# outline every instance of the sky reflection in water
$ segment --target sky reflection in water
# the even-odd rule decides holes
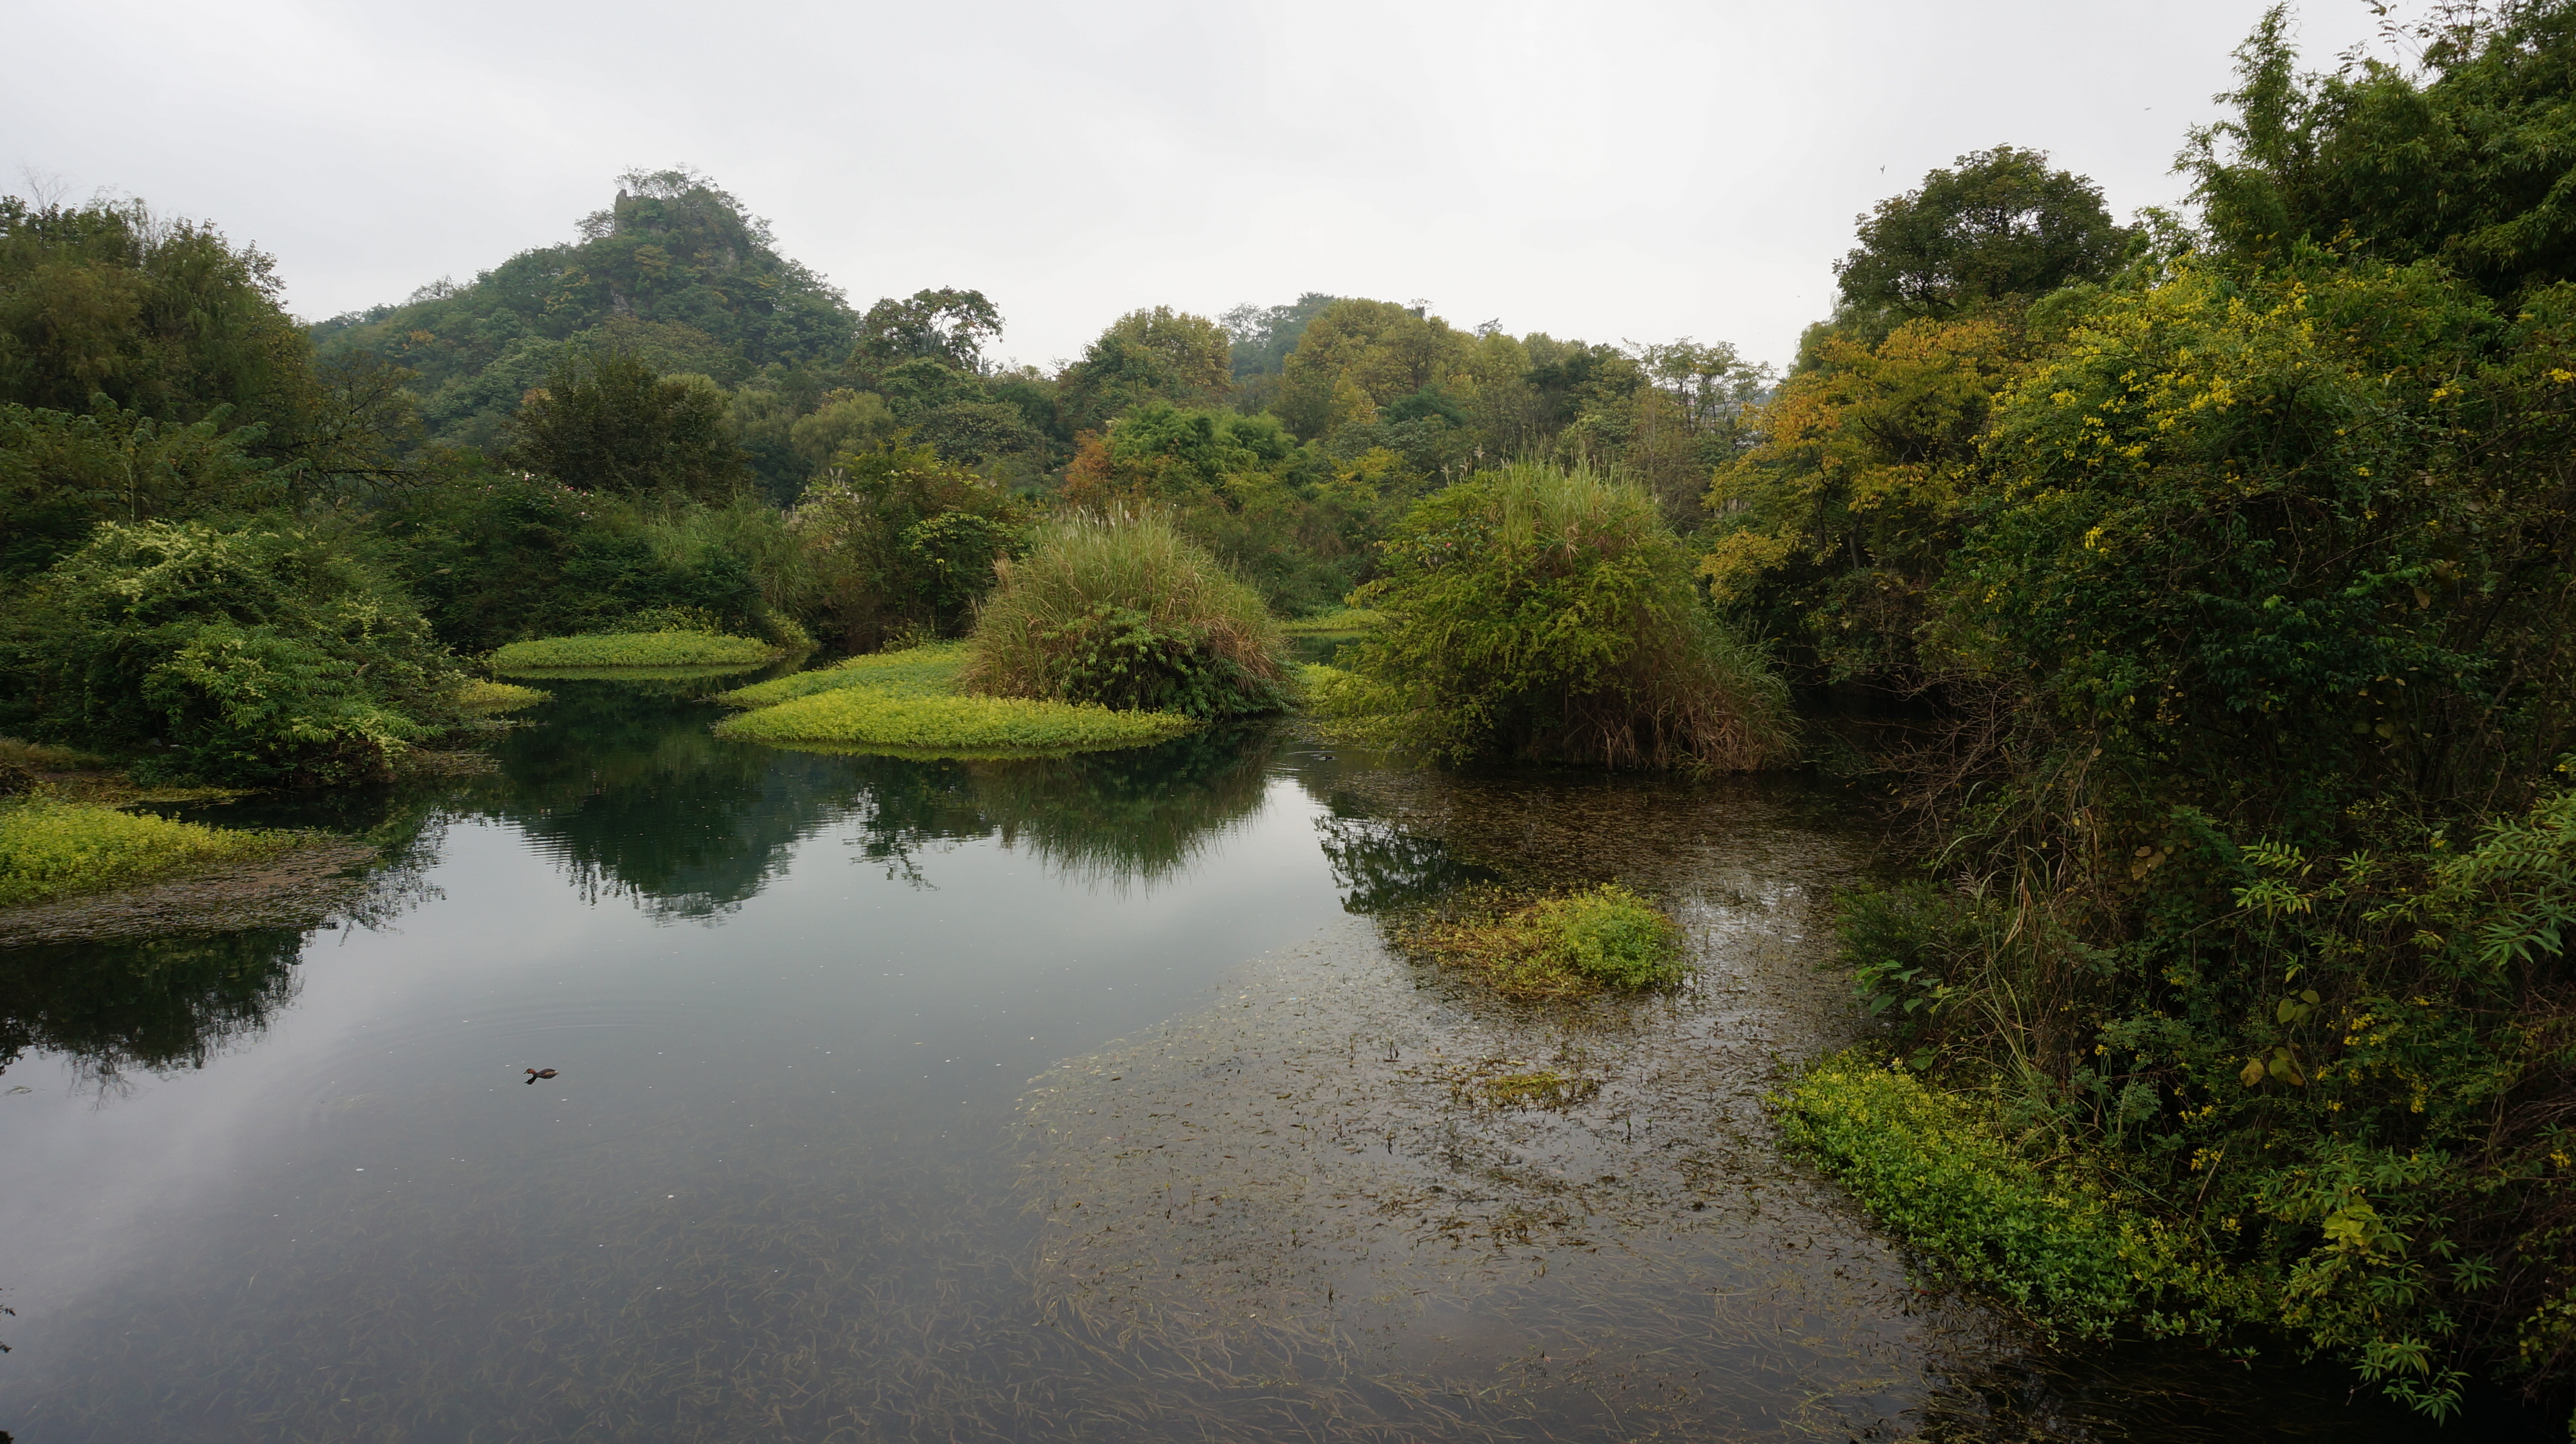
[[[1861,849],[1796,789],[1664,793],[1602,779],[1478,785],[1367,771],[1268,727],[1053,763],[945,764],[779,751],[714,740],[688,687],[563,682],[534,725],[500,740],[501,774],[414,794],[235,807],[232,817],[370,832],[399,845],[365,916],[314,932],[0,952],[0,1303],[0,1425],[23,1439],[607,1438],[1197,1437],[1202,1431],[1481,1438],[1661,1432],[1820,1438],[2026,1409],[1985,1401],[1999,1347],[1975,1311],[1921,1305],[1887,1252],[1822,1190],[1770,1164],[1755,1099],[1772,1057],[1830,1044],[1846,1010],[1810,970],[1816,904]],[[1703,933],[1706,985],[1652,1014],[1497,1012],[1382,955],[1363,914],[1510,873],[1626,877],[1664,887]],[[1630,1113],[1506,1119],[1466,1113],[1397,1063],[1444,1040],[1469,1055],[1591,1046],[1619,1087],[1712,1137],[1645,1168]],[[1305,1154],[1257,1227],[1148,1217],[1198,1133],[1180,1116],[1259,1089],[1270,1132],[1384,1122],[1388,1141],[1362,1177],[1357,1146]],[[1491,1259],[1447,1256],[1463,1216],[1542,1265],[1465,1286]],[[1572,1162],[1647,1180],[1565,1206],[1550,1175]],[[1310,1214],[1358,1196],[1376,1211],[1313,1258]],[[1525,1357],[1539,1337],[1597,1350],[1591,1375],[1552,1376]],[[1420,1304],[1344,1303],[1351,1278],[1421,1279]],[[1271,1068],[1334,1074],[1333,1099],[1271,1092]],[[1104,1109],[1168,1149],[1141,1172],[1127,1136],[1089,1131]],[[1107,1239],[1069,1206],[1090,1189],[1132,1233]],[[1668,1351],[1635,1398],[1623,1349]],[[2031,1437],[2125,1437],[2117,1399],[2087,1431]],[[1187,1166],[1241,1179],[1247,1146]],[[1757,1340],[1790,1327],[1837,1337],[1781,1350]],[[1296,1324],[1255,1325],[1267,1298],[1294,1299]],[[1359,1033],[1384,1034],[1395,1059],[1361,1066]],[[1762,1295],[1710,1308],[1720,1276]],[[2063,1400],[2088,1387],[2023,1381],[2020,1393]]]

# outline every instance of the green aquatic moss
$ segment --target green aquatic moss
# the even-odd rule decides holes
[[[217,828],[90,804],[37,798],[0,804],[0,906],[17,906],[140,884],[190,870],[275,856],[294,844],[294,837],[282,833]]]
[[[497,669],[510,672],[552,669],[641,668],[724,665],[746,666],[763,664],[782,655],[781,649],[755,639],[690,632],[658,632],[568,636],[510,643],[494,654]]]
[[[740,714],[718,725],[717,735],[778,744],[825,744],[926,755],[987,756],[1080,751],[1141,746],[1182,735],[1197,724],[1171,713],[1118,711],[1092,704],[949,695],[905,695],[864,686],[845,686]]]
[[[481,713],[499,713],[526,707],[549,699],[550,694],[539,689],[485,679],[471,679],[461,687],[455,697],[457,705],[469,711]]]
[[[851,658],[834,666],[795,673],[721,694],[716,700],[738,708],[764,708],[819,693],[859,686],[896,696],[948,695],[966,662],[969,648],[964,643],[943,643]]]

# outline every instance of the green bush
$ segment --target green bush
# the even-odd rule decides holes
[[[539,689],[484,679],[471,679],[461,686],[456,696],[457,705],[467,711],[482,714],[493,714],[520,709],[549,699],[549,694]]]
[[[1317,709],[1359,740],[1421,750],[1455,761],[1488,758],[1739,769],[1758,767],[1785,757],[1790,730],[1786,690],[1756,650],[1730,631],[1696,594],[1692,561],[1644,489],[1590,472],[1522,463],[1452,486],[1418,502],[1384,545],[1383,576],[1351,596],[1384,612],[1386,621],[1348,652],[1354,680],[1318,696]]]
[[[852,648],[875,648],[907,625],[942,633],[963,625],[976,601],[995,584],[995,561],[1016,552],[1023,520],[1020,508],[999,486],[975,472],[941,460],[928,448],[888,448],[844,452],[800,500],[793,523],[814,571],[816,625]]]
[[[272,857],[293,844],[290,834],[222,829],[105,807],[44,799],[0,802],[0,908],[133,886],[187,870]]]
[[[338,537],[273,522],[230,530],[192,523],[102,524],[89,543],[42,574],[10,610],[0,642],[0,722],[38,740],[59,739],[122,754],[148,753],[148,771],[244,784],[343,784],[387,778],[406,745],[455,720],[459,671],[405,595]]]
[[[494,653],[494,666],[505,671],[569,668],[660,668],[694,666],[756,666],[779,658],[779,648],[753,639],[684,631],[680,632],[617,633],[550,638],[510,643]]]
[[[993,696],[1099,704],[1120,709],[1169,711],[1204,720],[1277,711],[1286,703],[1289,673],[1280,634],[1262,599],[1158,514],[1073,517],[1040,531],[1026,559],[1002,564],[1000,584],[977,610],[973,655],[961,684],[965,690]]]

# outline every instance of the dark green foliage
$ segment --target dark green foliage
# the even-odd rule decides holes
[[[285,499],[286,483],[270,459],[256,454],[264,427],[225,427],[221,409],[210,419],[186,424],[157,422],[101,396],[90,415],[0,404],[0,584],[20,580],[80,546],[98,520],[142,521],[256,509]]]
[[[1843,317],[1874,335],[1908,319],[1947,320],[2015,297],[2024,302],[2070,283],[2099,280],[2121,265],[2139,238],[2136,230],[2112,222],[2096,185],[2079,175],[2049,169],[2047,154],[2006,145],[1959,157],[1956,170],[1934,169],[1917,190],[1882,202],[1859,222],[1859,245],[1836,266]]]
[[[947,369],[972,375],[982,371],[982,347],[1001,335],[1003,324],[997,309],[979,290],[925,289],[904,300],[883,299],[874,304],[860,321],[847,363],[859,383],[872,389],[885,390],[881,377],[904,362],[915,360],[935,362]]]
[[[0,636],[0,724],[34,737],[154,759],[157,769],[213,781],[256,784],[341,784],[385,778],[404,748],[455,716],[450,698],[462,677],[403,592],[355,554],[348,541],[277,523],[225,531],[202,523],[105,524],[87,546],[53,566],[14,607]]]
[[[16,197],[0,197],[0,402],[85,414],[101,393],[121,407],[173,422],[193,422],[228,407],[238,423],[287,421],[303,406],[312,379],[307,344],[276,300],[281,286],[270,257],[251,249],[234,250],[213,228],[188,221],[158,222],[138,204],[32,207]]]
[[[2511,0],[2496,6],[2442,6],[2394,36],[2421,54],[2420,71],[2366,58],[2331,75],[2297,75],[2286,7],[2275,6],[2240,51],[2235,118],[2198,130],[2184,158],[2214,237],[2234,254],[2281,260],[2297,245],[2351,247],[2397,265],[2434,259],[2494,295],[2576,278],[2576,199],[2567,186],[2569,149],[2576,144],[2576,10],[2562,3]]]
[[[1350,653],[1361,686],[1336,690],[1327,706],[1378,741],[1424,749],[1458,762],[1483,757],[1739,769],[1761,766],[1779,756],[1787,739],[1786,694],[1761,657],[1722,626],[1692,585],[1692,561],[1643,489],[1595,474],[1524,464],[1449,487],[1419,501],[1382,546],[1384,574],[1351,597],[1388,617]]]
[[[627,496],[674,495],[715,501],[730,495],[750,480],[745,456],[735,447],[726,418],[726,399],[711,387],[664,376],[631,356],[576,353],[563,358],[549,374],[545,388],[530,394],[511,422],[510,463],[581,490]]]
[[[1040,641],[1055,657],[1055,691],[1064,701],[1096,703],[1117,709],[1173,712],[1202,720],[1279,712],[1287,700],[1278,680],[1257,676],[1229,657],[1209,652],[1202,637],[1188,628],[1158,628],[1150,615],[1133,607],[1101,603],[1041,634]]]
[[[399,543],[398,565],[442,641],[473,654],[534,637],[637,629],[656,612],[692,611],[717,631],[781,642],[797,639],[782,629],[782,611],[792,615],[794,598],[774,593],[793,547],[776,515],[755,503],[736,502],[725,508],[623,504],[534,478],[490,474],[458,478],[408,493],[381,518],[387,534]]]
[[[1916,882],[1891,888],[1854,890],[1837,897],[1838,963],[1849,969],[1867,1012],[1888,1021],[1901,1039],[1918,1036],[1954,994],[1949,979],[1962,971],[1980,941],[1970,904],[1955,896],[1946,896],[1927,883]]]
[[[833,471],[808,490],[795,518],[798,532],[813,553],[818,593],[814,624],[856,651],[874,650],[894,630],[908,626],[951,632],[961,627],[973,602],[994,585],[996,561],[1014,552],[1025,519],[1022,507],[990,479],[944,460],[925,447],[892,447],[842,453]]]
[[[566,344],[633,354],[661,371],[702,373],[731,388],[766,370],[839,365],[858,335],[857,320],[838,292],[804,267],[775,253],[767,227],[705,177],[674,170],[622,175],[616,203],[582,222],[579,242],[526,251],[465,284],[436,282],[402,304],[339,317],[313,328],[314,339],[325,358],[367,354],[410,370],[436,439],[490,447],[525,391],[544,382]]]

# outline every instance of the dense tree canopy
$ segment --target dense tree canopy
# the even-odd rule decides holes
[[[2215,240],[2239,255],[2279,258],[2294,243],[2357,247],[2392,263],[2434,258],[2496,295],[2576,277],[2576,187],[2570,183],[2570,154],[2576,147],[2576,10],[2562,4],[2512,0],[2494,7],[2445,7],[2399,35],[2421,49],[2420,72],[2366,56],[2332,75],[2299,75],[2285,8],[2275,6],[2240,51],[2234,116],[2195,132],[2184,157]]]
[[[2123,261],[2138,232],[2112,222],[2097,186],[2081,176],[2049,168],[2047,154],[2005,145],[1959,157],[1955,169],[1934,169],[1917,190],[1884,201],[1858,222],[1860,244],[1837,265],[1842,315],[1852,324],[1880,332],[1909,318],[1948,319],[2015,298],[2026,301],[2073,282],[2099,280]]]

